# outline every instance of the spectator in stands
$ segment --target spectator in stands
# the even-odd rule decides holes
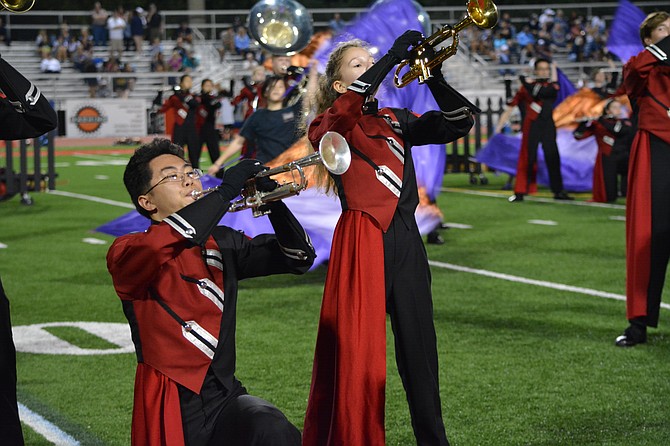
[[[520,48],[525,48],[528,44],[535,45],[536,41],[535,35],[531,31],[530,26],[526,24],[522,28],[521,32],[517,33],[516,38],[517,43]]]
[[[118,98],[127,99],[132,90],[133,92],[136,81],[136,77],[132,76],[127,77],[115,77],[112,82],[113,86],[113,90],[115,94]],[[120,72],[127,73],[132,73],[135,71],[130,63],[124,63],[120,71]]]
[[[169,71],[183,71],[183,58],[180,52],[175,48],[172,52],[171,56],[167,63]]]
[[[235,50],[238,55],[242,55],[250,49],[251,40],[247,32],[247,30],[244,26],[240,26],[237,30],[234,40],[235,46]]]
[[[182,38],[183,42],[189,45],[193,44],[193,32],[189,25],[188,21],[181,21],[179,27],[176,31],[175,35],[177,39]]]
[[[94,46],[94,39],[90,32],[88,27],[82,27],[80,31],[80,35],[76,40],[78,41],[85,51],[92,51]]]
[[[99,65],[101,65],[101,61],[92,58],[85,63],[82,71],[85,73],[96,73],[94,76],[84,78],[84,82],[87,84],[89,92],[89,97],[94,98],[98,96],[99,80],[97,74],[99,71]]]
[[[540,29],[544,28],[548,31],[551,31],[552,26],[553,27],[555,15],[555,11],[550,8],[546,8],[540,16],[538,20]]]
[[[253,69],[259,65],[259,64],[255,57],[255,53],[252,51],[247,51],[245,54],[244,61],[242,62],[242,66],[243,70],[248,71]]]
[[[159,53],[154,57],[152,59],[150,68],[152,72],[165,72],[169,70],[167,62],[164,58],[163,53]]]
[[[130,20],[130,30],[134,45],[136,54],[136,57],[140,57],[143,52],[143,45],[145,33],[146,23],[145,12],[142,7],[137,7],[132,13]]]
[[[61,64],[58,59],[54,57],[53,53],[49,52],[44,59],[42,59],[40,66],[40,70],[44,73],[61,73]]]
[[[60,34],[57,38],[53,45],[52,52],[55,56],[61,63],[65,62],[68,58],[68,53],[70,41],[69,32],[66,31],[65,34]]]
[[[146,25],[148,32],[149,41],[153,42],[157,37],[160,41],[162,37],[162,29],[163,25],[162,21],[162,17],[158,10],[157,6],[153,3],[149,4],[149,8],[146,19]]]
[[[8,29],[6,26],[2,17],[0,17],[0,43],[4,43],[7,47],[11,45],[11,37]]]
[[[40,29],[36,38],[35,41],[37,48],[38,55],[42,58],[45,58],[47,53],[51,53],[51,44],[50,39],[46,30],[44,29]]]
[[[122,6],[118,6],[112,16],[107,19],[107,30],[109,31],[110,51],[110,58],[115,57],[122,57],[124,46],[124,31],[126,27],[126,21],[124,17],[124,10]]]
[[[76,48],[74,52],[71,56],[71,60],[75,69],[80,72],[84,72],[84,70],[87,64],[91,60],[92,56],[90,50],[85,50],[83,46],[79,44]]]
[[[343,21],[340,14],[341,13],[335,12],[331,20],[329,22],[329,27],[335,34],[343,30],[347,23]]]
[[[235,37],[235,33],[233,27],[228,27],[220,33],[221,45],[218,50],[220,57],[220,62],[223,62],[226,54],[235,54],[235,43],[234,41]]]
[[[94,40],[96,45],[104,46],[107,45],[108,36],[107,23],[109,15],[107,11],[102,7],[100,2],[95,2],[93,10],[91,12],[91,28]]]

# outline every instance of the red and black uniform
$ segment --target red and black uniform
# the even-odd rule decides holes
[[[627,318],[652,327],[657,327],[662,292],[670,253],[670,149],[670,64],[667,59],[670,54],[670,36],[647,48],[629,60],[624,67],[624,86],[636,112],[638,129],[631,148],[626,216],[627,290]]]
[[[556,99],[560,88],[558,83],[545,81],[527,82],[524,76],[519,76],[523,85],[508,104],[519,107],[523,118],[521,147],[519,156],[514,190],[515,194],[523,195],[536,192],[537,152],[539,143],[541,142],[548,171],[551,191],[555,194],[563,192],[563,182],[560,167],[560,158],[556,141],[556,128],[552,115]]]
[[[309,127],[308,138],[315,148],[326,132],[336,131],[346,138],[352,153],[351,165],[345,174],[334,176],[343,211],[335,229],[324,293],[317,339],[311,388],[303,435],[303,446],[348,445],[384,446],[384,403],[386,372],[386,312],[390,314],[395,339],[397,365],[406,391],[415,435],[419,444],[447,445],[440,404],[437,345],[433,321],[430,272],[424,247],[414,216],[419,199],[410,146],[452,141],[467,134],[473,124],[472,112],[479,110],[441,79],[435,78],[427,82],[441,109],[416,116],[406,109],[376,109],[376,104],[364,103],[365,95],[375,91],[380,82],[397,61],[387,54],[348,88],[326,112],[316,117]]]
[[[631,121],[627,119],[620,119],[610,115],[603,115],[598,120],[582,122],[573,133],[574,139],[581,140],[594,135],[598,146],[598,153],[596,157],[593,174],[592,201],[605,203],[616,201],[619,194],[626,197],[626,190],[628,163],[630,148],[630,137],[634,132]]]
[[[277,235],[264,234],[251,239],[231,228],[215,225],[231,204],[217,192],[210,194],[150,227],[146,232],[126,235],[115,240],[107,255],[107,264],[130,326],[138,360],[132,426],[132,444],[145,446],[226,444],[237,445],[265,444],[242,436],[241,432],[257,431],[256,435],[276,435],[277,445],[300,445],[300,433],[274,406],[258,398],[249,396],[235,376],[235,335],[238,280],[280,273],[304,273],[312,265],[315,255],[307,234],[282,202],[271,203],[270,219]]]
[[[189,161],[195,169],[199,167],[199,158],[201,150],[199,144],[200,143],[196,126],[196,118],[197,110],[200,104],[198,98],[192,95],[189,91],[177,90],[174,94],[167,99],[161,108],[160,112],[172,115],[168,120],[174,123],[171,134],[172,136],[172,142],[188,149],[188,155]]]
[[[221,95],[216,95],[212,93],[202,93],[200,96],[200,105],[198,109],[198,115],[196,121],[196,126],[198,130],[199,140],[194,155],[199,158],[203,143],[206,144],[210,159],[213,163],[218,159],[220,154],[219,141],[219,134],[216,128],[216,119],[217,111],[222,107],[221,100]]]
[[[0,140],[14,140],[38,137],[56,128],[58,123],[56,112],[38,88],[0,57]],[[18,414],[16,391],[16,357],[11,328],[10,305],[0,280],[0,415],[0,437],[3,443],[20,446],[24,444],[21,426]],[[0,198],[4,195],[0,192]]]

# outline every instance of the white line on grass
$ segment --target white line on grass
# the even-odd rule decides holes
[[[18,404],[19,414],[21,421],[31,427],[36,432],[52,443],[58,446],[76,446],[80,445],[80,442],[61,430],[55,425],[47,420],[43,417],[27,408],[26,406],[19,402]]]
[[[624,301],[626,300],[626,296],[592,289],[572,286],[563,284],[525,278],[517,276],[480,269],[476,269],[458,265],[447,263],[429,260],[429,264],[433,266],[456,271],[470,273],[508,281],[533,285],[565,291]],[[662,308],[670,309],[670,304],[661,303]]]
[[[525,196],[525,200],[548,203],[593,207],[599,207],[613,209],[625,209],[625,205],[606,203],[600,203],[576,200],[555,200],[551,198],[546,198],[534,196]],[[459,193],[473,195],[507,199],[509,195],[498,192],[476,191],[459,189],[457,188],[446,188],[442,187],[441,192]]]
[[[134,205],[124,202],[120,202],[97,197],[88,195],[80,194],[57,190],[51,190],[47,193],[63,196],[91,201],[99,203],[107,204],[120,207],[135,209]]]

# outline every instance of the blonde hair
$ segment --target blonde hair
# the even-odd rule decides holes
[[[335,101],[341,94],[336,91],[333,86],[334,81],[341,80],[341,70],[345,52],[351,48],[363,48],[367,50],[369,46],[367,43],[359,39],[354,39],[339,43],[331,53],[327,62],[324,75],[320,76],[318,89],[315,95],[314,102],[316,106],[316,114],[319,115],[323,113],[332,106]],[[315,169],[315,173],[318,184],[322,186],[326,193],[332,192],[336,193],[337,189],[334,181],[327,170],[322,164],[318,164]],[[310,141],[308,141],[310,149],[314,151]]]

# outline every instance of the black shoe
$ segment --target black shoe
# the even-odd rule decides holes
[[[517,202],[524,201],[524,195],[522,194],[515,194],[511,196],[508,199],[509,202]]]
[[[554,194],[554,199],[557,200],[574,200],[574,197],[569,196],[566,192],[562,191]]]
[[[445,240],[441,237],[437,231],[432,231],[428,234],[427,238],[427,242],[428,244],[432,244],[441,245],[445,243]]]
[[[647,339],[646,327],[640,327],[633,325],[631,325],[625,330],[623,335],[617,337],[615,341],[615,345],[621,347],[630,347],[634,346],[638,344],[646,343]]]

